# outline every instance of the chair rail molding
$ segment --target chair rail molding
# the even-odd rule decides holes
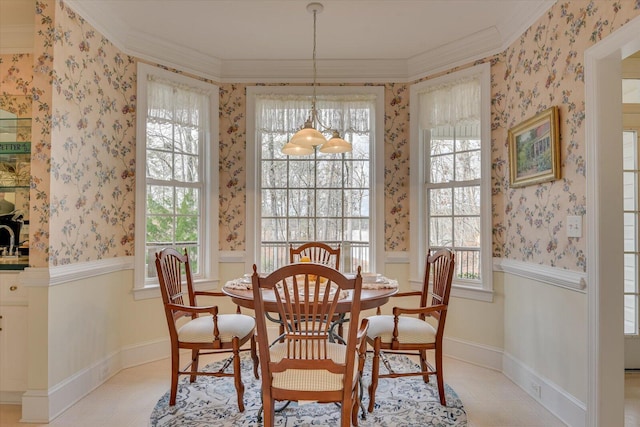
[[[133,270],[134,266],[134,256],[125,256],[100,260],[90,261],[51,267],[27,267],[20,276],[20,281],[24,286],[31,287],[44,287],[60,285],[71,281],[80,280],[104,274],[126,270]]]
[[[494,271],[500,271],[516,275],[552,285],[583,293],[586,293],[587,276],[586,273],[539,264],[529,262],[500,258],[494,258]]]

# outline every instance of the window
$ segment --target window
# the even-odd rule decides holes
[[[218,87],[203,82],[142,64],[138,66],[138,117],[137,152],[136,223],[141,225],[136,228],[136,289],[157,283],[155,264],[155,253],[165,247],[173,247],[181,251],[186,248],[189,253],[194,279],[198,281],[211,280],[217,264],[217,202],[218,198],[217,161],[217,133]]]
[[[411,214],[412,236],[417,236],[411,240],[411,272],[416,284],[421,283],[427,249],[450,248],[456,253],[456,271],[454,275],[454,295],[490,300],[492,288],[490,172],[490,121],[489,64],[483,64],[463,71],[413,85],[411,89],[412,146],[411,157]]]
[[[640,296],[638,284],[640,248],[638,244],[638,222],[640,214],[640,207],[638,201],[638,176],[640,172],[640,166],[638,160],[637,132],[633,130],[625,130],[623,134],[623,184],[624,228],[624,333],[628,335],[638,335],[638,300]]]
[[[376,190],[376,181],[382,178],[381,155],[381,132],[383,87],[318,88],[318,112],[324,125],[337,128],[343,137],[353,144],[353,152],[343,154],[324,154],[317,152],[308,156],[287,156],[282,154],[281,148],[308,118],[311,102],[311,88],[285,87],[248,87],[248,130],[247,134],[248,170],[256,174],[247,178],[254,183],[256,192],[248,191],[248,213],[254,213],[257,220],[248,219],[248,224],[255,224],[254,230],[247,229],[247,245],[254,250],[254,256],[260,271],[268,272],[288,263],[288,247],[310,241],[321,241],[331,244],[341,243],[341,269],[346,272],[355,271],[359,265],[365,271],[375,271],[379,248],[375,241],[382,242],[380,205],[384,202]]]

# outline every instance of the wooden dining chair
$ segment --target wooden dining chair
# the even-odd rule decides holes
[[[289,263],[299,262],[302,258],[307,257],[312,262],[327,265],[338,270],[340,269],[340,258],[341,254],[340,243],[334,248],[323,242],[309,242],[296,247],[291,244],[289,249],[290,257]]]
[[[341,426],[357,425],[358,409],[360,405],[359,382],[364,364],[366,345],[364,339],[367,328],[366,319],[359,323],[362,280],[359,269],[355,278],[350,279],[334,269],[317,263],[297,263],[282,267],[265,277],[260,277],[254,264],[252,279],[257,327],[257,336],[262,383],[262,396],[264,412],[264,427],[274,426],[275,401],[312,401],[321,403],[338,402],[341,406]],[[274,292],[278,314],[285,323],[286,331],[282,341],[270,345],[267,338],[267,328],[262,292]],[[351,322],[344,345],[329,341],[331,322],[340,300],[348,296],[347,292],[353,293],[349,314]]]
[[[422,292],[412,292],[398,293],[393,297],[401,297],[420,295],[420,306],[416,308],[393,307],[391,315],[377,315],[368,317],[369,325],[366,341],[373,346],[373,357],[371,383],[369,387],[369,402],[368,411],[372,413],[375,403],[375,395],[379,378],[392,378],[421,375],[426,383],[430,375],[436,375],[439,396],[441,405],[446,406],[442,360],[442,343],[455,262],[455,254],[450,249],[441,249],[427,256]],[[404,373],[395,372],[389,361],[384,356],[382,350],[400,354],[419,355],[421,371]],[[435,368],[427,361],[426,350],[435,350]],[[379,374],[381,357],[387,369],[388,374]],[[432,318],[436,322],[435,326],[428,322],[428,318]]]
[[[219,297],[225,295],[218,292],[194,291],[187,250],[182,254],[171,248],[166,248],[156,254],[155,262],[170,335],[171,349],[171,388],[169,405],[174,406],[176,399],[179,375],[190,375],[190,382],[194,382],[197,376],[234,377],[239,411],[244,411],[244,404],[243,400],[244,388],[241,377],[240,358],[241,346],[249,340],[254,367],[254,374],[258,379],[258,361],[254,336],[255,326],[255,318],[241,314],[219,314],[218,306],[197,306],[197,296]],[[202,371],[198,369],[200,355],[227,352],[233,354],[219,371],[211,372]],[[180,349],[191,349],[191,361],[186,367],[180,370]],[[233,373],[224,372],[233,361]],[[183,318],[189,319],[186,323],[178,322]]]
[[[318,263],[332,267],[339,271],[340,267],[341,248],[339,242],[336,247],[332,247],[325,243],[321,242],[308,242],[296,247],[290,244],[289,251],[290,257],[289,262],[292,263],[300,262],[301,260],[306,259],[310,262]],[[344,330],[342,322],[338,323],[338,336],[343,336]],[[280,328],[280,335],[284,332],[282,325]],[[340,316],[336,316],[334,321],[338,321]]]

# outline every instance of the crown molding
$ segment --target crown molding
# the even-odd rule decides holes
[[[159,40],[128,27],[118,18],[90,2],[79,0],[66,0],[67,4],[78,13],[123,52],[148,62],[187,72],[220,83],[311,83],[312,68],[310,60],[222,60],[186,47]],[[408,59],[318,60],[318,67],[320,76],[317,80],[322,83],[360,83],[411,82],[492,56],[506,49],[554,4],[556,0],[546,0],[535,8],[521,8],[502,26],[490,28]],[[109,22],[108,29],[91,16],[101,12],[100,22]]]
[[[311,83],[313,74],[312,60],[243,60],[241,61],[224,61],[222,67],[222,82],[248,82],[281,83]],[[394,81],[404,81],[407,75],[406,60],[336,60],[328,59],[318,61],[317,66],[319,76],[316,80],[321,83],[376,83]]]
[[[411,58],[407,61],[408,65],[408,81],[415,81],[433,74],[443,71],[449,70],[458,66],[491,56],[502,49],[501,38],[499,32],[494,26],[485,30],[475,33],[470,36],[436,48]]]
[[[165,66],[176,69],[217,82],[222,80],[221,70],[223,62],[218,59],[194,50],[168,42],[160,41],[146,34],[135,31],[131,31],[127,34],[126,41],[127,48],[125,52],[130,55],[154,63],[158,63]]]

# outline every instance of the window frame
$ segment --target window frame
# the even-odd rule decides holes
[[[147,84],[149,75],[207,92],[209,100],[209,125],[208,135],[205,135],[200,167],[202,172],[203,186],[200,203],[203,209],[200,218],[201,224],[199,238],[201,242],[200,249],[203,253],[200,274],[194,278],[194,286],[198,289],[212,289],[218,285],[218,260],[219,206],[219,155],[218,151],[219,133],[219,86],[180,74],[139,62],[137,72],[136,158],[136,178],[135,223],[138,225],[135,230],[134,295],[135,299],[160,297],[158,280],[146,279],[145,271],[148,267],[145,262],[146,244],[146,190],[148,182],[146,175],[146,160]]]
[[[426,229],[428,216],[425,196],[426,154],[423,132],[420,128],[420,107],[419,96],[426,88],[454,82],[467,77],[478,76],[480,80],[481,94],[481,132],[481,181],[480,185],[481,199],[480,219],[481,227],[480,246],[482,279],[479,286],[471,285],[467,282],[454,280],[451,295],[455,296],[484,301],[493,301],[493,282],[491,192],[491,94],[490,90],[491,76],[489,63],[483,63],[454,73],[413,84],[410,89],[410,139],[411,143],[410,158],[410,220],[412,236],[421,236],[421,238],[412,238],[410,242],[410,280],[412,288],[420,289],[423,283],[424,267],[428,246]]]
[[[370,267],[371,271],[381,271],[384,267],[384,86],[317,86],[316,91],[318,95],[372,94],[376,96],[372,136],[374,141],[370,156],[370,226],[371,231],[370,245],[371,249]],[[259,229],[258,221],[261,216],[261,197],[260,188],[261,166],[258,162],[260,155],[256,140],[255,112],[256,96],[265,94],[292,95],[300,94],[313,95],[313,86],[246,86],[247,110],[246,165],[247,174],[246,197],[246,235],[245,242],[247,254],[245,261],[246,271],[252,271],[252,264],[259,265],[260,247],[260,239],[256,236]]]

